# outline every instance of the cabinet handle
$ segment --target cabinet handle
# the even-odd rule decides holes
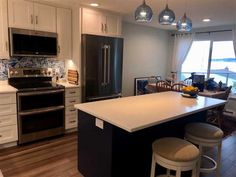
[[[70,112],[73,112],[77,109],[71,109]]]
[[[60,52],[60,46],[58,44],[58,55]]]
[[[33,24],[33,15],[31,15],[31,24]]]
[[[106,23],[105,25],[105,30],[106,34],[108,32],[108,28]]]
[[[75,121],[70,121],[70,123],[75,123],[77,121],[73,120]]]
[[[8,42],[6,40],[6,51],[8,51]],[[1,122],[1,121],[0,120],[0,122]]]
[[[36,18],[35,21],[36,19],[36,24],[38,24],[38,16],[34,17]]]
[[[0,138],[4,136],[0,135]]]
[[[75,94],[77,92],[68,92],[71,94]]]
[[[69,102],[71,103],[75,103],[77,101],[74,100],[72,101]]]
[[[105,24],[101,23],[101,31],[104,32],[104,25]]]

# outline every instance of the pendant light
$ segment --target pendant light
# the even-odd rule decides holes
[[[179,21],[178,21],[176,26],[178,31],[183,32],[188,32],[192,30],[192,23],[191,19],[187,17],[186,12],[185,10],[184,16],[179,19]],[[185,9],[187,9],[187,0],[185,2]]]
[[[192,23],[191,19],[186,16],[186,13],[184,13],[184,16],[180,18],[180,20],[178,21],[176,26],[178,31],[183,32],[188,32],[192,30]]]
[[[153,14],[152,9],[146,4],[145,0],[143,0],[143,4],[138,7],[137,8],[135,12],[135,20],[138,22],[150,22],[152,18]]]
[[[170,25],[174,22],[175,18],[175,14],[172,10],[168,8],[168,4],[166,4],[166,6],[164,10],[159,14],[159,23],[162,25]]]

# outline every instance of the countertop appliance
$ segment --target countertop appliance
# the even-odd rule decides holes
[[[44,69],[40,68],[36,69],[28,68],[19,68],[17,69],[9,69],[8,74],[9,78],[8,81],[10,85],[18,89],[17,94],[17,111],[19,144],[21,144],[37,140],[44,138],[63,134],[65,130],[65,100],[64,96],[65,92],[64,86],[56,84],[52,82],[52,77],[55,72],[54,70],[50,68]]]
[[[122,81],[122,74],[123,52],[123,38],[117,38],[100,36],[84,34],[82,36],[82,102],[87,102],[114,98],[121,97]]]
[[[56,57],[57,55],[57,51],[58,47],[57,42],[57,33],[46,32],[31,30],[13,28],[9,28],[10,40],[10,55],[13,56],[24,56],[45,57]]]

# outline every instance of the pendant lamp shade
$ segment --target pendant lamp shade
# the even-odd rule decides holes
[[[180,20],[178,21],[176,26],[178,31],[184,32],[188,32],[192,30],[192,23],[191,19],[186,16],[186,13],[184,13],[184,16],[180,18]]]
[[[168,8],[168,5],[166,5],[166,7],[159,15],[159,23],[162,25],[170,25],[174,22],[175,18],[175,14],[172,10]]]
[[[145,0],[143,2],[143,4],[138,7],[137,8],[135,12],[135,20],[138,22],[150,22],[152,18],[153,14],[152,9],[147,5],[146,4]]]

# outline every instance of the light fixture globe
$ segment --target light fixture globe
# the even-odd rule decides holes
[[[176,26],[178,31],[183,32],[188,32],[192,30],[192,23],[191,19],[186,16],[186,13],[184,13],[184,16],[180,18],[180,20],[178,21]]]
[[[168,8],[168,5],[166,5],[166,7],[159,15],[159,23],[162,25],[170,25],[174,22],[175,18],[175,14],[172,10]]]
[[[135,20],[138,22],[150,22],[152,18],[153,14],[152,9],[147,5],[146,4],[145,0],[143,2],[143,4],[138,7],[137,8],[135,12]]]

